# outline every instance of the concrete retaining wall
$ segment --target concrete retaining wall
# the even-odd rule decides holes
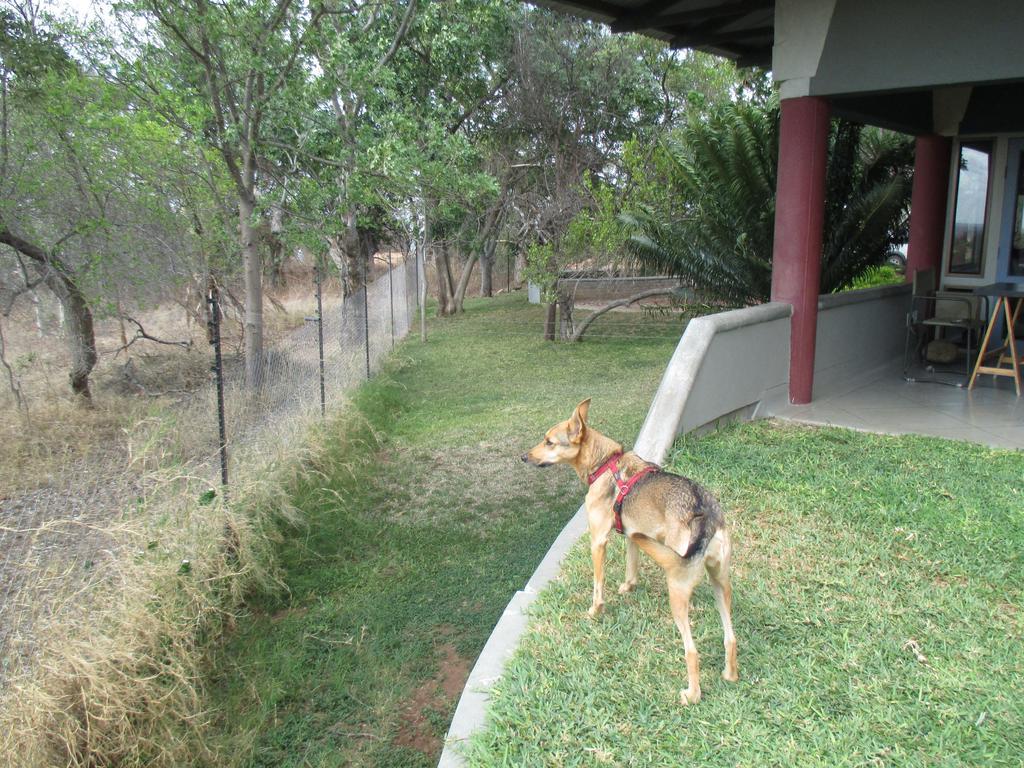
[[[904,349],[906,329],[906,315],[909,309],[911,285],[897,285],[820,296],[816,343],[814,393],[827,392],[835,386],[863,376],[901,356]]]
[[[790,304],[771,303],[697,318],[689,323],[669,363],[634,447],[635,451],[649,461],[661,463],[678,435],[757,405],[786,385],[788,380]]]

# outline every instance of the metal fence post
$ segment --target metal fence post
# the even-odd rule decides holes
[[[417,289],[418,301],[420,313],[421,341],[426,343],[427,339],[425,316],[426,292],[425,257],[425,248],[421,250],[417,260],[417,276],[418,274]]]
[[[214,347],[214,362],[213,371],[215,375],[216,385],[219,435],[219,453],[221,468],[221,479],[224,500],[227,501],[228,465],[225,414],[224,382],[221,335],[221,314],[219,302],[219,291],[212,279],[209,284],[207,297],[208,319],[208,335],[210,344]]]
[[[369,324],[368,319],[368,293],[369,267],[369,257],[367,257],[364,268],[363,285],[363,293],[364,305],[363,309],[364,329],[364,338],[366,375],[367,381],[371,377],[370,354]]]
[[[387,258],[388,266],[389,288],[390,318],[390,322],[392,349],[395,347],[395,326],[394,303],[394,295],[393,276],[392,259],[390,249]]]
[[[326,416],[325,383],[325,366],[323,320],[322,289],[323,274],[321,262],[317,257],[314,277],[316,289],[317,311],[316,317],[318,338],[320,395],[321,412],[322,416]]]
[[[409,297],[409,273],[408,250],[403,254],[403,290],[405,309],[405,331],[407,335],[411,330],[412,324]]]
[[[413,250],[415,254],[415,263],[416,267],[415,272],[415,287],[417,307],[419,307],[420,299],[419,283],[420,279],[419,270],[420,246],[414,242],[413,245]]]

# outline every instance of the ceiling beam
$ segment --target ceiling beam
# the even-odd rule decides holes
[[[603,0],[533,0],[535,4],[547,7],[558,12],[566,13],[574,11],[585,15],[591,13],[601,14],[611,20],[613,20],[622,14],[622,7]]]
[[[740,50],[733,49],[737,55],[734,61],[737,68],[759,67],[765,69],[771,69],[772,65],[771,52],[752,52],[748,49]]]
[[[713,46],[726,44],[763,37],[771,38],[774,31],[772,25],[731,31],[718,31],[708,34],[702,34],[698,32],[686,32],[674,36],[669,43],[672,48],[691,48],[701,46]]]
[[[630,11],[630,14],[641,14],[646,15],[653,14],[657,14],[674,5],[678,4],[681,0],[648,0],[648,2],[636,7]]]
[[[661,15],[648,11],[647,6],[641,7],[619,17],[611,23],[612,32],[624,32],[655,28],[663,29],[674,26],[681,26],[709,21],[724,21],[740,17],[751,12],[770,9],[774,4],[774,0],[739,0],[739,1]],[[668,7],[674,3],[660,3],[664,7]]]

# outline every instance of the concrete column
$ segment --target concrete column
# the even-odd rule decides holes
[[[912,191],[906,275],[906,281],[911,282],[915,270],[934,268],[938,274],[941,269],[941,260],[946,222],[946,212],[950,167],[951,139],[936,135],[923,135],[916,138],[915,147],[915,159]]]
[[[780,137],[773,254],[772,300],[793,305],[790,365],[790,400],[794,405],[811,402],[813,382],[818,299],[821,269],[829,115],[829,103],[823,98],[806,96],[781,100]]]

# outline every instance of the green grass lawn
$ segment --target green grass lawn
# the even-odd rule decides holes
[[[386,371],[357,393],[351,407],[329,424],[326,451],[318,459],[316,476],[295,491],[293,502],[307,514],[307,527],[289,533],[281,551],[286,595],[254,600],[215,662],[211,707],[215,764],[235,766],[433,766],[468,671],[511,595],[523,586],[556,535],[581,502],[584,491],[572,473],[528,469],[518,458],[556,421],[567,417],[577,402],[592,395],[595,426],[629,440],[635,436],[683,326],[677,317],[630,318],[634,339],[617,332],[575,346],[541,341],[542,310],[517,295],[468,303],[465,316],[431,322],[429,342],[423,345],[416,334],[400,346]]]
[[[611,597],[602,620],[588,620],[591,571],[586,540],[574,547],[561,576],[534,604],[529,632],[493,695],[488,728],[469,745],[472,766],[1014,766],[1024,762],[1024,454],[935,439],[879,436],[762,422],[678,442],[670,466],[705,483],[719,495],[730,515],[734,544],[734,623],[739,642],[740,682],[730,685],[719,678],[724,656],[719,620],[707,582],[695,592],[692,620],[702,663],[703,702],[687,709],[678,703],[686,672],[682,643],[671,620],[663,576],[645,557],[638,593],[620,598],[614,592],[623,574],[624,546],[618,538],[609,553]]]

